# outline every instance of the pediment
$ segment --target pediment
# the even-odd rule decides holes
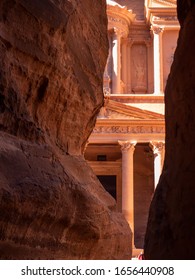
[[[166,7],[164,8],[169,7],[176,7],[176,0],[151,0],[150,2],[150,6],[153,7],[163,7],[161,8]]]
[[[123,104],[119,102],[111,100],[106,100],[106,104],[105,105],[101,110],[98,116],[98,119],[107,119],[126,120],[164,120],[164,115],[147,110],[143,110],[130,105]]]

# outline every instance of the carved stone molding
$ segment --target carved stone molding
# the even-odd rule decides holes
[[[177,16],[168,16],[164,15],[166,16],[161,15],[159,16],[153,16],[152,20],[156,22],[161,21],[172,21],[177,22],[178,20]]]
[[[165,6],[166,7],[176,7],[176,1],[174,0],[152,0],[151,3],[152,5],[154,1],[154,5],[156,3],[158,3]]]

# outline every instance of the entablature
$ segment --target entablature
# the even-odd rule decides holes
[[[152,138],[154,141],[165,141],[165,124],[164,120],[145,120],[141,122],[138,120],[118,120],[120,121],[112,120],[97,120],[96,125],[89,139],[89,143],[117,143],[118,140],[134,140],[138,142],[150,142]]]
[[[180,26],[177,17],[176,0],[165,1],[163,0],[146,0],[145,3],[145,9],[146,21],[151,25],[157,25],[163,27],[163,29],[179,30]]]

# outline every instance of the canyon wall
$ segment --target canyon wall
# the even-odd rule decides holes
[[[0,5],[0,259],[131,259],[131,231],[122,214],[117,212],[115,202],[103,188],[82,156],[88,138],[95,124],[96,117],[103,103],[102,78],[108,52],[107,31],[106,4],[104,0],[96,0],[92,6],[90,0],[81,1],[77,0],[66,1],[58,0],[1,0]]]
[[[195,29],[195,1],[190,1],[178,0],[178,16],[181,26],[179,38],[174,60],[166,87],[165,96],[166,140],[166,150],[164,167],[150,209],[147,229],[145,239],[145,246],[144,250],[146,259],[195,259],[195,205],[194,201],[195,197],[195,39],[194,35]]]

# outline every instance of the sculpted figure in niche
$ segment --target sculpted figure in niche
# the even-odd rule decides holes
[[[133,66],[134,77],[134,81],[133,92],[146,92],[146,53],[144,46],[139,45],[141,46],[136,46],[134,50],[134,57],[132,66]]]
[[[145,74],[144,63],[140,61],[139,61],[136,63],[134,59],[134,65],[136,80],[138,86],[144,85]]]

